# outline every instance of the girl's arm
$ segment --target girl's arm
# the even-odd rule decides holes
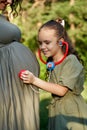
[[[27,70],[22,73],[20,78],[22,79],[24,83],[30,83],[40,88],[41,89],[42,89],[51,93],[55,94],[59,96],[63,96],[67,93],[68,89],[67,87],[59,85],[55,83],[47,82],[43,80],[41,80],[41,79],[36,77],[34,74]]]

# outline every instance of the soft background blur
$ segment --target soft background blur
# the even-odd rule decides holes
[[[22,4],[22,11],[17,17],[13,19],[12,15],[10,19],[13,23],[14,23],[18,25],[22,33],[22,36],[21,41],[24,45],[28,47],[36,54],[37,54],[38,45],[37,42],[37,38],[38,28],[45,22],[49,20],[58,18],[59,17],[63,18],[65,21],[65,27],[73,43],[73,44],[84,61],[85,65],[86,73],[87,71],[87,0],[24,0]],[[48,109],[47,107],[51,98],[51,95],[48,93],[42,90],[40,90],[40,130],[47,130],[48,113]],[[45,68],[46,66],[38,60],[41,68],[40,78],[44,79],[45,77]],[[83,90],[82,95],[84,98],[86,102],[87,100],[87,77],[85,80],[84,87],[84,92]],[[37,57],[38,59],[38,54]]]

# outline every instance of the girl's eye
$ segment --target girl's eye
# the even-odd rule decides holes
[[[50,41],[45,41],[45,44],[50,44],[52,42]]]
[[[51,41],[46,41],[48,40],[41,42],[42,41],[38,41],[38,45],[41,46],[42,44],[46,44],[47,45],[51,43]]]
[[[45,42],[46,45],[47,43],[47,45],[51,43],[49,42]]]
[[[41,46],[42,44],[42,42],[38,41],[38,45]]]

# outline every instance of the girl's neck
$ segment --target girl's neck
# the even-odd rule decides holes
[[[53,55],[53,61],[56,62],[60,61],[64,56],[63,52],[61,52],[57,53],[54,57]]]

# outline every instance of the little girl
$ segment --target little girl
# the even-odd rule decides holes
[[[47,69],[50,75],[49,78],[49,82],[45,81],[42,80],[34,75],[34,74],[27,70],[21,74],[21,77],[24,83],[32,84],[48,92],[52,93],[52,100],[50,104],[49,105],[49,121],[48,130],[78,130],[76,129],[83,130],[87,130],[87,105],[83,99],[81,95],[82,90],[83,92],[84,76],[84,70],[83,66],[80,61],[80,59],[77,53],[74,49],[69,38],[65,29],[62,25],[62,21],[60,20],[50,20],[41,26],[38,33],[38,39],[40,51],[47,57],[47,63],[46,61],[47,67]],[[41,56],[41,54],[40,53],[40,58]],[[41,58],[42,60],[43,62],[43,59]]]

